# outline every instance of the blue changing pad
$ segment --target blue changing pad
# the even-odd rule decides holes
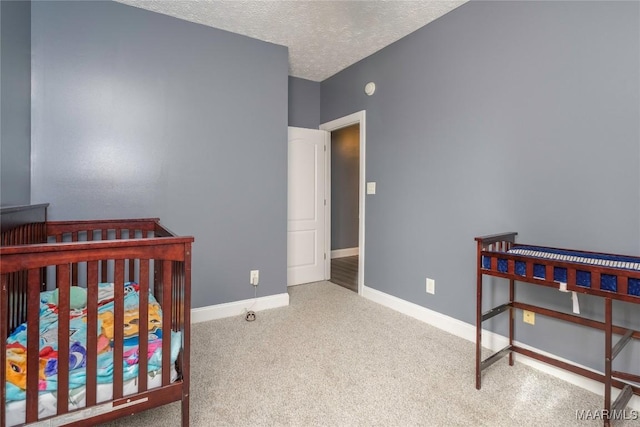
[[[640,259],[635,257],[603,254],[595,254],[568,250],[554,249],[532,246],[517,246],[506,253],[542,259],[548,259],[588,265],[595,265],[613,268],[640,271]],[[600,289],[609,291],[617,292],[617,275],[602,274]],[[576,271],[576,285],[591,288],[591,273],[587,270],[578,269]],[[628,295],[640,296],[640,279],[628,278]],[[554,267],[553,280],[565,284],[567,280],[567,268]],[[533,274],[535,278],[546,280],[546,268],[545,264],[534,263],[534,269]],[[522,261],[516,261],[514,266],[515,274],[522,276],[526,276],[526,263]],[[508,267],[508,260],[498,258],[497,270],[506,274]],[[483,256],[482,267],[486,269],[491,269],[491,259]]]

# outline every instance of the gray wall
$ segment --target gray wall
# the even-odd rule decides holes
[[[470,323],[475,323],[475,236],[505,231],[518,231],[520,242],[640,255],[640,82],[640,11],[638,2],[470,2],[325,81],[321,85],[321,122],[325,122],[364,109],[367,113],[367,181],[378,181],[377,195],[366,198],[365,285]],[[524,325],[518,316],[518,340],[595,368],[603,369],[602,335],[571,326],[538,317],[536,326]],[[519,298],[565,311],[571,311],[569,295],[523,283],[518,290]],[[601,299],[580,297],[584,316],[601,316]],[[501,286],[487,287],[485,307],[505,300],[504,283],[495,280]],[[619,321],[637,326],[640,322],[632,306],[620,304]],[[436,295],[425,294],[425,276],[436,279]],[[369,80],[377,84],[376,94],[367,98],[362,89]],[[637,345],[626,358],[640,357]],[[503,323],[489,326],[504,333]]]
[[[30,152],[31,148],[30,133],[31,62],[30,47],[31,40],[30,27],[30,17],[31,3],[23,1],[0,1],[0,84],[1,101],[0,110],[0,205],[4,206],[30,204]]]
[[[320,124],[320,83],[304,79],[289,76],[288,81],[288,116],[289,126],[317,129]]]
[[[360,125],[354,125],[331,132],[331,250],[350,248],[358,247],[359,217],[359,137]]]
[[[248,280],[251,268],[261,270],[258,296],[286,293],[287,131],[287,48],[112,2],[35,2],[32,6],[33,103],[33,164],[32,201],[51,203],[51,218],[58,219],[158,216],[173,232],[196,237],[193,253],[193,307],[198,307],[251,298],[254,291]]]

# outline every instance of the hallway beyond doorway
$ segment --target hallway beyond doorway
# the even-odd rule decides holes
[[[358,255],[352,256],[337,258],[333,258],[331,261],[331,276],[330,281],[333,283],[341,286],[357,293],[358,289],[357,279],[358,275]]]

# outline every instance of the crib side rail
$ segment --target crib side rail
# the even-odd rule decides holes
[[[104,240],[144,238],[151,237],[159,221],[159,218],[142,218],[138,219],[91,220],[81,221],[51,221],[47,222],[47,235],[56,242],[71,241],[83,241]]]
[[[159,218],[143,218],[137,219],[94,220],[82,221],[48,221],[47,226],[47,242],[52,243],[109,241],[127,239],[145,239],[162,236],[158,233],[159,223]],[[126,268],[130,275],[129,280],[133,281],[133,266],[130,260],[125,260]],[[106,275],[107,266],[103,263],[100,269],[103,283],[109,279]],[[78,266],[72,265],[73,280],[77,282]],[[162,237],[171,237],[163,235]]]

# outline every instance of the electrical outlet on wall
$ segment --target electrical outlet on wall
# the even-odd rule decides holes
[[[426,278],[426,292],[430,294],[435,294],[435,281],[434,279]]]
[[[251,270],[250,273],[250,284],[254,286],[258,286],[259,282],[259,270]]]
[[[535,313],[530,311],[524,310],[523,311],[523,322],[526,323],[533,325],[535,325]]]

